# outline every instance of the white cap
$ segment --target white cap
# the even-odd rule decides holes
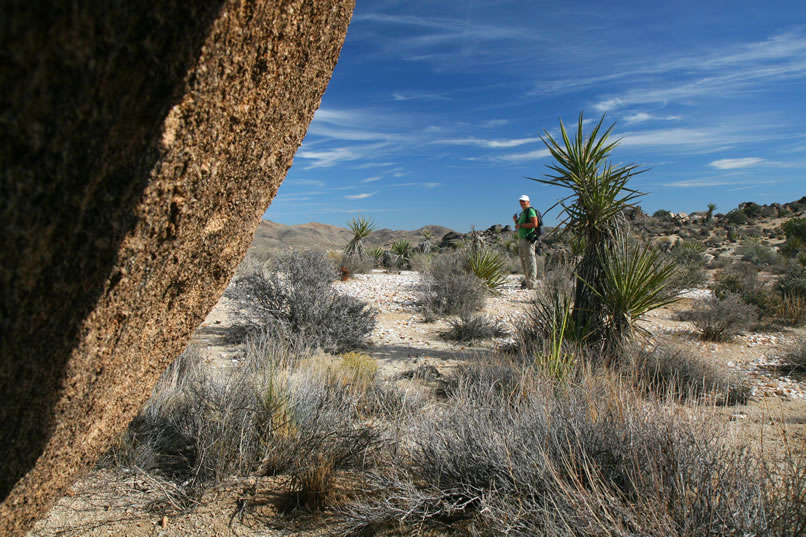
[[[524,194],[520,196],[519,201],[530,201],[530,200],[529,196]]]

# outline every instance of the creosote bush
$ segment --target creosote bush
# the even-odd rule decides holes
[[[241,315],[247,323],[259,326],[281,327],[287,332],[298,334],[306,340],[310,346],[317,346],[328,352],[345,352],[361,346],[374,328],[376,311],[365,303],[347,295],[338,294],[332,285],[337,273],[324,252],[313,251],[291,253],[279,258],[268,273],[252,273],[238,278],[226,291],[227,296],[237,301],[245,313]]]

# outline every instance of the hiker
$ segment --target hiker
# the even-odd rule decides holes
[[[530,198],[526,195],[521,195],[519,201],[522,211],[520,214],[513,214],[513,220],[515,223],[515,228],[518,238],[518,247],[521,264],[524,275],[524,280],[522,283],[522,288],[533,289],[535,288],[537,277],[537,272],[535,248],[535,242],[530,238],[538,231],[539,225],[539,219],[537,211],[530,206]]]

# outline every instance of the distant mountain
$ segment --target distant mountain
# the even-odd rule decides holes
[[[335,226],[313,222],[300,225],[290,226],[264,220],[260,224],[250,247],[250,255],[262,257],[273,251],[293,249],[318,248],[337,250],[343,249],[352,237],[352,233],[347,229]],[[415,245],[422,241],[421,231],[426,230],[432,234],[432,244],[438,244],[446,234],[453,232],[451,229],[440,226],[428,225],[413,231],[384,229],[376,230],[365,239],[367,246],[389,246],[397,240],[406,240]]]

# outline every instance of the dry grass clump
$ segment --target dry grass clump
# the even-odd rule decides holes
[[[317,509],[326,503],[331,481],[336,471],[362,468],[381,441],[381,432],[361,420],[369,408],[379,408],[396,399],[383,393],[393,389],[374,386],[374,371],[360,359],[349,358],[340,370],[357,370],[362,373],[339,376],[311,361],[309,349],[300,340],[278,339],[272,334],[265,333],[248,339],[243,362],[233,370],[213,372],[193,353],[185,353],[166,371],[148,402],[132,423],[121,444],[108,459],[123,467],[139,469],[172,482],[190,497],[200,495],[206,487],[219,483],[228,477],[261,474],[282,474],[290,477],[289,499],[293,505]],[[358,389],[347,380],[362,376],[373,376]]]
[[[425,535],[429,530],[450,528],[466,535],[737,535],[786,534],[788,521],[776,528],[772,513],[796,513],[801,521],[805,510],[798,497],[773,484],[763,465],[749,452],[723,443],[720,426],[699,414],[689,417],[671,407],[641,399],[631,388],[601,375],[578,376],[573,383],[558,387],[552,380],[524,370],[514,376],[514,388],[494,380],[502,364],[496,364],[492,373],[477,372],[456,382],[445,405],[404,424],[407,442],[401,443],[395,464],[376,468],[368,474],[369,493],[341,509],[341,535],[369,535],[389,530],[412,535]],[[801,479],[792,490],[803,494],[806,480]]]
[[[302,345],[281,342],[273,338],[259,337],[248,341],[245,362],[241,368],[228,372],[215,372],[205,365],[199,355],[191,351],[183,353],[161,377],[151,397],[130,425],[120,444],[110,457],[118,465],[151,473],[179,484],[191,495],[199,494],[208,486],[230,476],[248,475],[257,468],[261,460],[265,444],[288,427],[288,405],[279,372],[301,359],[306,351]]]
[[[681,402],[687,400],[707,401],[720,405],[746,404],[751,391],[743,382],[739,375],[720,368],[682,347],[658,344],[651,348],[635,346],[628,350],[629,358],[626,362],[625,373],[632,379],[632,383],[650,395]]]
[[[459,318],[450,321],[450,329],[443,335],[447,339],[462,342],[470,342],[487,339],[503,337],[508,334],[506,327],[500,322],[482,315],[477,315],[466,313],[459,316]]]
[[[782,364],[788,369],[802,373],[806,373],[806,338],[800,338],[793,344],[792,344],[783,357]]]
[[[338,275],[324,251],[293,252],[279,258],[269,272],[254,272],[238,278],[227,290],[227,295],[238,303],[246,313],[241,315],[248,324],[272,328],[299,335],[312,347],[318,346],[327,352],[343,352],[352,350],[364,344],[374,327],[377,312],[364,302],[349,296],[338,294],[331,285]]]

